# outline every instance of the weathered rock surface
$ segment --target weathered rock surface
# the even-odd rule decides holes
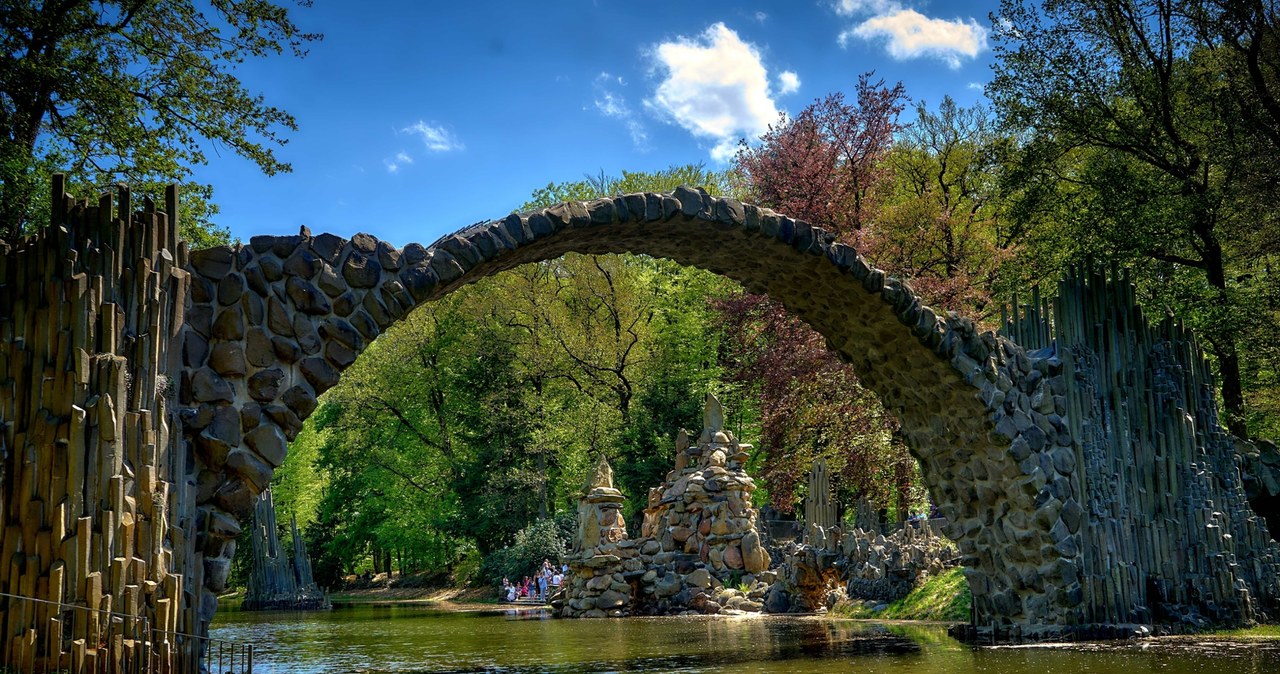
[[[553,607],[561,617],[600,617],[629,615],[632,600],[625,572],[632,571],[638,552],[634,542],[629,541],[621,507],[626,498],[613,485],[612,469],[605,458],[601,455],[585,487],[577,515],[578,527],[575,536],[573,549],[564,561],[570,568],[569,576],[564,582],[562,591],[552,599]]]

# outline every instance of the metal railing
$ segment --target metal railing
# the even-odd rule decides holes
[[[84,606],[60,603],[0,592],[0,672],[12,671],[28,673],[65,672],[72,674],[183,674],[199,671],[200,658],[212,674],[251,674],[253,667],[253,646],[204,636],[152,628],[148,617],[105,611]]]

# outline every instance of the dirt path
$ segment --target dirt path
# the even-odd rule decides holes
[[[330,592],[330,599],[336,605],[429,605],[445,610],[467,611],[484,610],[498,606],[488,588],[367,588]]]

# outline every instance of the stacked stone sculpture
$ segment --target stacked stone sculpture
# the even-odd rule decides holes
[[[682,431],[677,441],[676,463],[663,485],[650,491],[649,505],[645,510],[641,538],[656,540],[662,552],[693,555],[714,575],[721,577],[733,571],[744,571],[751,574],[766,570],[769,563],[768,553],[762,548],[756,528],[756,511],[750,500],[756,486],[744,469],[751,445],[738,442],[731,432],[724,428],[722,406],[714,396],[708,394],[704,410],[704,428],[696,444],[689,444],[686,432]]]
[[[245,611],[288,610],[327,610],[332,606],[324,590],[318,586],[313,577],[311,563],[296,523],[296,517],[291,517],[291,546],[287,553],[282,547],[278,537],[276,512],[272,493],[269,488],[261,496],[255,510],[251,542],[252,550],[252,563],[247,590],[240,609]]]
[[[578,512],[579,527],[573,553],[567,558],[572,574],[563,605],[555,604],[559,615],[566,617],[602,617],[606,615],[708,613],[758,611],[767,583],[756,577],[765,573],[771,560],[755,529],[756,512],[750,501],[755,482],[742,470],[751,445],[739,443],[725,427],[723,411],[717,398],[708,394],[704,411],[704,428],[696,444],[690,444],[686,430],[679,433],[675,468],[669,472],[663,485],[650,490],[640,538],[628,541],[624,521],[617,511],[623,497],[612,485],[611,472],[601,458]]]
[[[629,614],[632,592],[626,572],[639,569],[638,551],[634,541],[629,540],[621,507],[626,498],[613,485],[612,470],[603,454],[599,459],[588,481],[578,507],[577,528],[572,551],[565,560],[570,569],[564,596],[553,601],[553,606],[563,617],[618,617]]]

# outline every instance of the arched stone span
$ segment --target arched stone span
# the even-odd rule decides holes
[[[427,247],[412,244],[400,250],[362,233],[347,241],[331,235],[253,238],[248,246],[199,251],[191,255],[192,286],[182,346],[181,414],[199,463],[198,498],[204,519],[204,583],[206,595],[224,587],[238,519],[244,518],[316,402],[371,340],[415,307],[482,278],[525,263],[555,258],[567,252],[649,254],[722,274],[775,299],[813,326],[900,418],[904,436],[963,553],[980,619],[1027,624],[1074,624],[1082,621],[1080,587],[1069,574],[1079,547],[1080,508],[1072,497],[1071,467],[1051,458],[1071,448],[1061,399],[1048,390],[1049,362],[1032,363],[1023,350],[1006,339],[977,333],[969,319],[937,316],[903,282],[888,279],[825,231],[761,208],[682,187],[671,194],[636,194],[590,202],[572,202],[463,229]],[[1006,414],[1005,397],[1030,377],[1038,414]]]
[[[149,200],[135,211],[127,187],[96,201],[76,200],[55,180],[50,225],[0,255],[0,498],[5,510],[0,580],[23,597],[122,612],[167,632],[202,632],[212,616],[243,514],[316,401],[371,338],[413,307],[499,269],[573,250],[650,252],[719,271],[782,300],[825,333],[902,416],[909,440],[964,552],[978,620],[995,637],[1068,632],[1131,634],[1142,624],[1237,625],[1280,617],[1280,549],[1244,497],[1236,444],[1219,422],[1211,372],[1191,334],[1170,317],[1154,325],[1143,316],[1127,278],[1090,268],[1074,270],[1059,284],[1054,307],[1020,308],[1002,330],[1030,352],[954,318],[942,320],[918,306],[909,290],[877,273],[819,231],[781,216],[689,190],[573,204],[471,227],[428,248],[410,245],[400,252],[368,236],[256,237],[249,246],[192,253],[177,238],[177,188],[167,191],[163,213]],[[4,604],[0,616],[13,638],[0,645],[4,662],[30,662],[31,644],[47,644],[50,658],[62,658],[95,619],[52,626],[37,613]],[[169,641],[179,667],[199,661],[201,641]]]

